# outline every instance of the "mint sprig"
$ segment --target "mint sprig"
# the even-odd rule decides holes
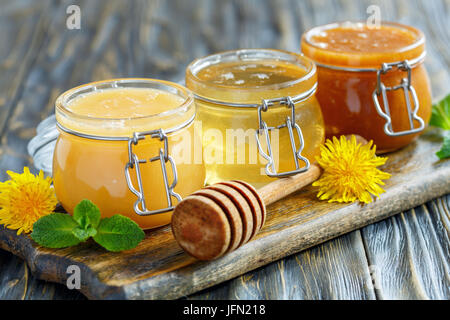
[[[75,207],[73,217],[67,214],[59,213],[54,213],[40,218],[33,226],[32,239],[42,246],[52,248],[63,248],[73,246],[85,241],[92,237],[96,242],[107,250],[116,252],[134,248],[144,239],[145,234],[139,226],[135,222],[128,218],[121,215],[115,215],[109,218],[105,218],[101,219],[100,211],[96,205],[88,200],[83,200]]]
[[[74,235],[72,231],[78,226],[77,222],[69,215],[61,213],[53,213],[43,217],[36,221],[33,226],[33,232],[31,235],[32,239],[44,247],[55,248],[60,248],[73,246],[78,244],[81,242],[79,238]]]
[[[432,109],[432,113],[430,121],[430,125],[446,130],[443,135],[443,143],[442,147],[436,154],[441,160],[450,157],[450,94],[443,99],[437,103],[433,105]]]
[[[450,130],[450,95],[449,93],[446,97],[437,103],[433,105],[432,109],[432,113],[430,121],[430,125],[437,127],[439,127],[445,130]]]
[[[93,237],[95,241],[109,251],[118,251],[127,250],[127,248],[134,247],[143,239],[144,233],[135,222],[131,221],[129,218],[119,215],[115,215],[111,217],[102,219],[97,229],[97,234]]]
[[[445,132],[443,137],[444,139],[443,144],[441,148],[436,154],[441,160],[450,157],[450,130],[449,130]]]
[[[95,204],[88,200],[82,200],[74,209],[73,218],[80,226],[82,228],[86,230],[90,227],[97,228],[100,221],[101,216],[99,208]]]

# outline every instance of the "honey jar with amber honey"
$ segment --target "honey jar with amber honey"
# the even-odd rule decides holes
[[[315,96],[317,82],[315,65],[311,60],[301,55],[284,51],[264,49],[244,49],[215,54],[195,60],[186,69],[186,85],[194,94],[198,110],[198,121],[202,131],[203,159],[206,170],[206,180],[209,184],[232,179],[240,179],[259,187],[278,177],[283,177],[305,171],[319,153],[319,146],[324,142],[324,126],[321,111]]]
[[[379,26],[369,26],[361,22],[344,22],[315,27],[302,36],[301,49],[305,55],[315,61],[317,66],[318,80],[317,98],[322,109],[327,136],[350,134],[358,134],[369,140],[373,140],[380,152],[393,151],[408,144],[423,131],[431,116],[431,90],[428,76],[423,63],[425,56],[425,38],[422,32],[412,27],[394,23],[383,23]]]
[[[192,94],[185,88],[177,84],[165,81],[148,79],[119,79],[91,83],[74,88],[64,93],[57,99],[55,111],[58,129],[60,134],[55,147],[53,162],[53,178],[56,195],[61,204],[69,213],[73,213],[74,208],[82,199],[89,199],[98,206],[103,217],[121,214],[134,220],[145,230],[170,223],[173,208],[182,198],[204,186],[205,171],[202,162],[193,162],[193,156],[195,143],[202,143],[196,138],[193,123],[196,112]]]

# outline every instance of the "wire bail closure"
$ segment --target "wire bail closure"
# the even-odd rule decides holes
[[[175,208],[172,202],[172,197],[176,198],[179,203],[182,199],[181,196],[173,191],[178,181],[176,165],[173,159],[169,154],[168,138],[163,129],[159,129],[146,132],[135,132],[132,138],[128,138],[128,150],[129,160],[125,167],[125,175],[128,186],[131,192],[137,196],[138,198],[134,205],[135,213],[141,216],[146,216],[159,214],[171,211]],[[137,155],[133,151],[133,146],[137,145],[139,141],[145,139],[147,135],[163,142],[163,147],[159,149],[159,155],[149,159],[149,162],[160,161],[166,195],[168,207],[155,210],[148,210],[146,205],[140,169],[141,164],[147,163],[147,160],[140,160]],[[170,163],[173,175],[173,181],[169,185],[166,164]],[[136,190],[131,179],[130,169],[135,169],[138,187]]]
[[[425,128],[425,124],[423,119],[416,114],[419,108],[419,102],[414,88],[411,84],[411,63],[407,60],[404,61],[391,63],[383,63],[380,69],[377,70],[377,86],[372,95],[375,107],[379,115],[385,119],[384,132],[390,136],[402,136],[419,132]],[[402,89],[404,93],[405,101],[408,113],[410,128],[409,130],[394,132],[392,126],[392,121],[386,91],[394,91],[399,89]],[[400,84],[392,87],[386,87],[381,80],[381,76],[394,68],[407,72],[407,77],[402,79]],[[381,108],[379,101],[379,95],[381,94],[385,111]],[[416,129],[414,126],[414,120],[418,121],[420,125]],[[411,110],[411,103],[409,93],[411,94],[413,102],[413,107]]]
[[[274,99],[263,99],[262,104],[258,106],[257,110],[258,114],[258,128],[255,133],[255,136],[259,152],[268,162],[265,167],[265,172],[268,177],[285,177],[307,171],[310,166],[309,160],[301,155],[304,147],[304,141],[301,129],[295,120],[295,104],[292,98],[288,96]],[[287,127],[288,131],[296,168],[295,170],[278,173],[275,166],[269,134],[269,130],[285,128],[283,127]],[[268,127],[266,123],[262,118],[262,112],[268,111],[269,106],[275,105],[273,104],[278,103],[281,105],[285,105],[291,109],[291,116],[286,118],[286,122],[276,127]],[[267,153],[263,149],[259,137],[261,130],[264,135],[267,145]],[[295,129],[299,140],[299,147],[297,148],[294,137],[293,129]],[[300,167],[299,160],[305,163],[304,167]]]

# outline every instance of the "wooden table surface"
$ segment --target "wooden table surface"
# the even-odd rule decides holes
[[[196,57],[223,50],[241,48],[277,48],[299,52],[301,32],[313,26],[335,21],[367,19],[366,8],[372,4],[380,6],[382,19],[404,23],[420,28],[427,37],[427,68],[430,73],[434,97],[439,98],[449,92],[450,38],[450,0],[409,1],[289,0],[272,1],[250,0],[234,1],[228,0],[94,1],[0,0],[0,181],[7,180],[6,170],[20,171],[25,165],[33,167],[25,146],[35,134],[36,125],[53,112],[55,98],[62,92],[77,85],[96,80],[119,77],[150,77],[182,82],[186,65]],[[450,299],[450,194],[380,222],[350,233],[188,297],[196,299]],[[85,299],[83,295],[60,285],[36,280],[22,260],[0,249],[0,299]],[[77,4],[81,9],[81,30],[70,30],[66,28],[67,6]]]

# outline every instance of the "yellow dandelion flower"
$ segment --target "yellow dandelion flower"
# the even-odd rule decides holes
[[[322,200],[327,200],[330,202],[353,202],[357,200],[364,203],[368,203],[372,202],[372,195],[377,197],[385,191],[379,186],[385,184],[382,180],[390,178],[390,174],[377,169],[377,166],[383,165],[388,158],[375,156],[376,148],[372,141],[364,145],[357,143],[354,134],[349,141],[344,135],[339,140],[333,136],[333,141],[327,140],[325,144],[321,146],[321,155],[316,159],[324,171],[320,179],[314,182],[313,186],[320,188],[317,197]]]
[[[33,225],[38,219],[53,212],[57,204],[57,200],[52,186],[50,177],[44,178],[44,174],[41,170],[38,176],[33,175],[27,166],[22,174],[6,171],[12,179],[5,182],[0,182],[0,224],[4,224],[4,226],[10,229],[17,230],[17,235],[23,232],[28,233],[32,231]]]

